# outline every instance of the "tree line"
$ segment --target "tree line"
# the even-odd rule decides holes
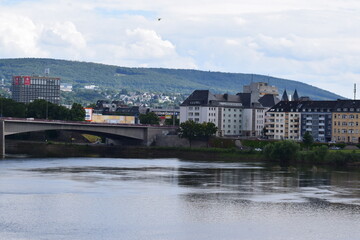
[[[77,103],[72,104],[71,110],[66,107],[48,102],[46,100],[40,99],[27,104],[14,101],[14,100],[6,98],[0,98],[0,116],[3,117],[26,118],[46,119],[55,120],[79,121],[83,121],[85,118],[85,111],[81,105]]]

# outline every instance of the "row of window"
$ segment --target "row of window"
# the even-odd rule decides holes
[[[237,122],[237,119],[233,119],[233,122],[236,123]],[[228,119],[228,123],[232,122],[231,121],[231,119]],[[223,119],[223,123],[224,122],[227,120]],[[240,123],[243,121],[239,120],[238,121]]]
[[[339,133],[346,134],[344,133],[352,134],[356,133],[356,134],[360,133],[359,129],[334,129],[334,133]]]
[[[348,114],[334,114],[334,118],[345,119],[349,118],[350,119],[354,119],[354,118],[358,119],[359,118],[358,114],[354,115],[355,114],[346,115]]]
[[[343,122],[337,121],[339,122],[334,121],[334,126],[359,126],[359,122]]]
[[[350,142],[351,139],[351,142],[358,142],[359,139],[356,137],[350,137],[352,138],[348,137],[346,140],[346,137],[342,137],[338,136],[339,137],[334,137],[333,139],[334,141],[338,141],[341,142],[339,141],[346,142],[346,141]]]

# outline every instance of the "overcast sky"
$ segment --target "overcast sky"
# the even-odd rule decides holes
[[[193,69],[240,73],[255,73],[301,81],[333,92],[352,99],[354,82],[359,85],[358,95],[360,100],[360,0],[190,0],[175,1],[171,0],[0,0],[0,58],[41,57],[92,62],[133,67],[156,67]]]

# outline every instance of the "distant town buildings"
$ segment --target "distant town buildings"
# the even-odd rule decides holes
[[[60,84],[60,91],[68,92],[72,92],[73,87],[72,84],[67,83],[64,83]]]
[[[87,85],[83,87],[85,88],[83,89],[94,90],[98,88],[98,86],[94,85]]]
[[[47,101],[52,103],[59,104],[60,102],[60,78],[44,76],[13,76],[12,83],[12,99],[18,102],[29,103],[35,100],[39,99],[43,99]]]

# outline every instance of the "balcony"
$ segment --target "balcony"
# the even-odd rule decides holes
[[[325,121],[325,117],[319,117],[319,121]]]
[[[312,120],[312,117],[306,117],[306,120]]]

